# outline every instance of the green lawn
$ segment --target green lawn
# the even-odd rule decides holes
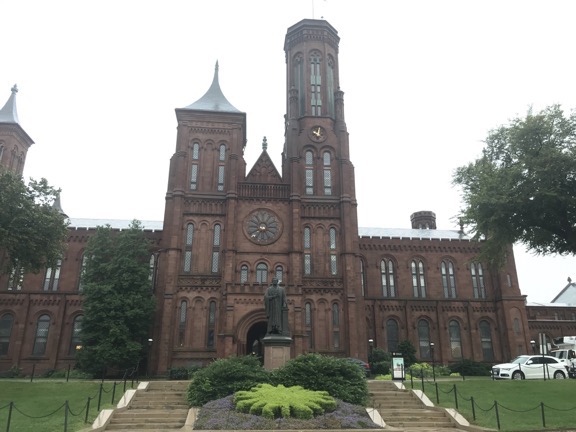
[[[69,405],[67,431],[72,432],[88,427],[98,415],[97,409],[100,390],[100,381],[84,381],[44,380],[34,381],[8,379],[10,380],[0,380],[0,431],[5,431],[7,427],[10,402],[14,402],[10,417],[10,432],[28,432],[32,431],[53,432],[64,432],[65,416],[65,402],[68,401]],[[114,382],[104,382],[101,400],[101,409],[112,407],[112,397]],[[115,392],[114,405],[118,402],[123,394],[123,383],[117,383]],[[84,423],[88,398],[91,398],[88,416],[88,424]],[[126,389],[130,389],[130,382],[129,382]]]
[[[434,404],[450,408],[456,408],[455,392],[457,396],[458,410],[470,423],[480,426],[494,429],[498,429],[498,423],[495,404],[496,401],[501,431],[520,431],[553,430],[574,428],[576,424],[576,380],[534,380],[512,381],[508,380],[494,381],[487,379],[466,379],[466,381],[437,380],[439,404],[437,400],[436,385],[431,381],[426,381],[424,385],[425,393]],[[414,381],[414,389],[421,389],[421,381]],[[474,405],[476,420],[473,420],[472,401]],[[405,385],[410,389],[410,381],[406,381]],[[543,421],[544,414],[545,428]]]

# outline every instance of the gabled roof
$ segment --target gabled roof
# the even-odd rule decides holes
[[[247,176],[245,181],[257,183],[280,183],[283,182],[279,173],[267,152],[267,140],[264,136],[262,146],[262,152]]]
[[[11,90],[11,94],[8,100],[4,106],[0,111],[0,123],[19,124],[16,106],[16,94],[18,90],[16,85],[14,85]]]
[[[207,111],[227,112],[242,113],[230,103],[223,94],[219,84],[218,75],[219,65],[218,67],[218,62],[216,62],[213,82],[208,90],[200,99],[182,109],[198,110]]]
[[[571,305],[576,305],[576,283],[572,282],[570,278],[568,278],[568,284],[552,301],[552,303],[559,303]]]

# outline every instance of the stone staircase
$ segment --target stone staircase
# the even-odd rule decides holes
[[[369,405],[377,410],[386,424],[386,429],[400,429],[404,431],[428,431],[449,429],[453,432],[457,430],[455,425],[444,410],[437,410],[432,407],[428,407],[409,390],[404,389],[400,389],[391,381],[387,381],[369,380],[368,385],[370,396]]]
[[[137,391],[127,409],[114,412],[110,422],[106,427],[106,431],[127,431],[132,432],[137,431],[156,432],[182,429],[185,424],[189,409],[186,397],[189,381],[152,381],[146,390]]]

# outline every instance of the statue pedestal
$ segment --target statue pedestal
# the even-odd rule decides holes
[[[264,347],[264,368],[268,370],[276,369],[283,366],[291,357],[291,351],[292,337],[280,335],[271,334],[273,335],[268,334],[261,340]]]

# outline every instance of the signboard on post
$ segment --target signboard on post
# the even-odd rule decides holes
[[[401,353],[394,352],[392,355],[392,380],[405,380],[404,360]]]

